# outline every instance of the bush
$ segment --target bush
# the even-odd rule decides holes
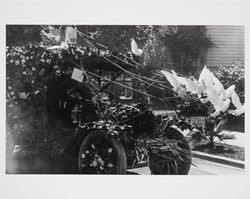
[[[196,99],[191,97],[189,98],[179,99],[177,106],[180,111],[181,115],[188,117],[197,116],[207,116],[209,113],[209,109],[212,108],[208,105],[206,105],[202,104],[199,100],[193,100]]]
[[[225,89],[234,84],[235,85],[235,89],[237,93],[241,98],[241,100],[244,100],[244,96],[245,94],[244,89],[245,85],[244,70],[244,65],[238,62],[236,62],[229,66],[222,66],[214,73],[217,78],[221,81],[225,88]]]

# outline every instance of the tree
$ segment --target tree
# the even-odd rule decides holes
[[[130,51],[130,39],[134,38],[142,50],[143,48],[143,59],[142,63],[147,66],[153,67],[174,68],[183,73],[187,74],[191,72],[194,73],[196,69],[195,63],[201,55],[204,49],[212,46],[213,44],[210,39],[206,35],[206,30],[204,26],[171,26],[167,25],[161,26],[142,25],[138,26],[96,26],[80,27],[86,31],[99,42],[105,44],[109,49],[120,52],[126,52]]]
[[[23,45],[29,42],[40,42],[41,40],[40,33],[42,29],[43,28],[39,25],[7,25],[6,28],[6,44],[7,46],[16,45]]]
[[[193,67],[194,62],[197,61],[201,54],[203,50],[212,46],[213,46],[213,44],[211,40],[206,36],[206,30],[204,26],[176,26],[176,31],[172,31],[171,34],[165,34],[163,35],[165,43],[165,45],[169,46],[169,48],[172,54],[174,61],[177,65],[179,64],[181,65],[179,71],[182,73],[186,74],[191,73],[189,72],[194,73],[196,69],[196,66]]]

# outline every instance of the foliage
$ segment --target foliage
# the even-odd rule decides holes
[[[96,121],[85,123],[79,128],[84,129],[88,130],[86,131],[100,130],[103,132],[107,133],[107,135],[117,137],[118,139],[119,140],[123,142],[127,142],[128,137],[130,137],[133,132],[132,126],[124,124],[120,124],[116,122],[109,120],[98,120],[100,121]]]
[[[6,48],[6,75],[7,83],[6,87],[7,109],[7,121],[10,126],[11,124],[11,130],[23,117],[23,122],[28,121],[32,122],[33,120],[29,119],[24,115],[27,115],[32,118],[37,115],[36,121],[41,120],[41,113],[45,112],[46,93],[48,92],[48,84],[51,80],[66,79],[70,77],[75,66],[71,61],[80,64],[80,57],[86,68],[91,70],[96,69],[101,69],[100,67],[107,69],[117,69],[110,64],[110,63],[103,59],[104,56],[111,57],[111,54],[107,51],[100,51],[92,48],[76,46],[71,46],[67,49],[52,51],[46,50],[46,46],[42,44],[29,44],[22,46],[12,46]],[[49,92],[60,92],[57,87],[53,87]],[[90,82],[85,79],[87,85],[90,89],[94,89]],[[13,131],[13,135],[17,135],[16,131]],[[27,130],[20,130],[22,131],[21,135]],[[123,67],[125,64],[121,64]]]
[[[245,92],[245,78],[244,73],[245,67],[241,63],[237,63],[237,62],[229,66],[220,66],[218,70],[216,71],[215,72],[216,77],[217,76],[224,86],[226,88],[230,87],[229,86],[234,84],[236,88],[236,92],[242,97],[244,98]]]
[[[215,147],[215,144],[216,142],[228,139],[234,139],[234,136],[224,134],[222,131],[225,127],[228,120],[228,115],[224,114],[226,115],[220,115],[220,117],[214,118],[209,117],[205,117],[205,125],[203,126],[196,124],[192,132],[192,137],[194,141],[198,142],[205,141],[207,145],[208,146],[212,149],[216,148]]]
[[[205,105],[200,102],[200,101],[195,99],[194,96],[195,95],[189,95],[189,97],[186,97],[177,99],[177,106],[180,111],[180,114],[187,117],[198,116],[208,116],[209,114],[209,109],[213,108],[210,105],[210,104]]]
[[[205,31],[206,31],[204,26],[162,26],[142,25],[137,26],[79,26],[79,29],[82,29],[94,38],[99,42],[103,44],[113,51],[122,52],[128,52],[130,49],[130,39],[133,38],[137,41],[139,48],[143,49],[143,58],[139,61],[146,66],[156,67],[171,68],[175,68],[174,64],[180,64],[180,59],[181,54],[184,57],[183,64],[186,73],[187,73],[193,62],[196,61],[201,54],[203,49],[206,48],[211,47],[213,44],[210,39],[206,36]]]
[[[216,142],[221,141],[227,139],[234,139],[234,137],[226,135],[222,131],[227,125],[228,120],[231,118],[231,115],[227,113],[221,114],[217,117],[209,117],[210,113],[213,112],[213,106],[209,103],[203,104],[199,101],[190,99],[189,97],[185,99],[179,99],[179,103],[178,106],[180,110],[179,116],[175,116],[172,118],[173,124],[182,130],[188,130],[191,137],[193,141],[198,142],[196,143],[205,142],[212,150],[214,147]]]
[[[189,72],[195,73],[192,67],[193,62],[197,60],[201,54],[204,48],[211,47],[213,44],[210,39],[206,35],[204,26],[139,26],[139,30],[148,36],[145,43],[144,48],[146,54],[144,59],[144,63],[155,66],[159,66],[165,68],[176,68],[177,65],[183,64],[184,70],[183,72],[187,74]]]
[[[226,113],[221,114],[215,118],[210,116],[210,113],[214,111],[214,109],[211,103],[202,104],[201,102],[194,99],[188,98],[181,98],[183,99],[179,99],[178,107],[179,107],[181,117],[176,117],[176,119],[175,123],[178,124],[178,123],[183,125],[190,131],[190,135],[194,141],[198,142],[205,141],[209,147],[214,148],[216,141],[216,139],[221,141],[227,139],[233,139],[234,137],[223,134],[222,131],[226,126],[228,120],[231,116],[230,114]],[[201,123],[197,121],[192,121],[191,123],[192,118],[194,118],[197,117],[205,121]]]
[[[89,143],[89,146],[85,147],[87,148],[81,155],[82,163],[81,165],[84,169],[84,173],[91,174],[101,174],[111,174],[115,172],[116,172],[117,161],[115,160],[116,155],[112,146],[107,146],[107,143],[103,142],[105,143],[99,143],[97,146],[94,144]]]
[[[221,132],[230,116],[230,114],[235,115],[240,115],[244,113],[244,105],[242,105],[238,96],[234,89],[236,85],[229,85],[230,89],[225,90],[222,84],[210,70],[204,67],[199,77],[198,81],[195,79],[184,77],[180,77],[172,70],[172,74],[166,71],[163,71],[167,79],[171,84],[173,91],[177,92],[180,99],[178,106],[181,109],[179,114],[190,117],[194,116],[194,114],[188,111],[204,112],[198,116],[203,116],[205,119],[205,123],[204,127],[197,125],[190,129],[192,133],[195,132],[195,136],[200,139],[205,139],[210,147],[214,148],[215,138],[221,140],[230,138],[226,136],[221,133]],[[232,110],[228,110],[230,103],[235,106],[236,109]],[[194,110],[193,105],[195,108]]]
[[[137,26],[138,32],[138,36],[143,42],[144,40],[143,50],[144,54],[143,59],[143,64],[146,66],[157,67],[170,68],[174,67],[173,64],[171,51],[170,53],[169,48],[164,42],[164,36],[173,34],[176,28],[171,26]]]
[[[169,46],[171,50],[172,53],[176,54],[184,54],[186,60],[184,60],[184,65],[186,66],[190,66],[189,62],[191,62],[197,59],[201,53],[204,48],[207,48],[212,46],[213,44],[209,38],[205,35],[206,30],[204,26],[177,26],[177,31],[174,32],[166,38],[166,42]],[[187,60],[190,59],[192,60]]]
[[[42,27],[38,25],[7,25],[6,28],[6,44],[7,46],[16,45],[24,45],[28,43],[29,42],[39,42],[41,41],[40,32],[42,29]]]
[[[46,99],[48,92],[48,82],[52,79],[69,79],[75,66],[82,69],[79,65],[83,64],[84,69],[92,71],[112,70],[116,68],[105,59],[107,57],[116,63],[118,59],[112,59],[113,52],[100,50],[95,48],[67,45],[67,47],[49,51],[43,43],[29,44],[22,46],[7,46],[6,51],[7,91],[7,125],[13,137],[17,137],[15,143],[25,143],[27,137],[33,137],[34,134],[42,132],[42,121],[44,121]],[[131,132],[141,132],[142,134],[135,136],[142,136],[153,132],[155,127],[155,119],[149,106],[139,105],[130,106],[120,105],[109,109],[113,116],[112,119],[116,118],[116,121],[108,120],[100,120],[84,124],[82,128],[89,128],[88,130],[100,129],[106,132],[111,136],[117,136],[121,139],[126,140]],[[93,92],[97,92],[96,87],[89,76],[84,73],[84,83],[90,87]],[[123,55],[115,54],[124,60],[119,62],[119,66],[128,67],[126,63],[130,62]],[[41,134],[38,140],[32,140],[35,141],[47,142],[47,135]],[[53,43],[53,41],[48,41],[42,40],[47,44]],[[57,89],[51,91],[57,96]],[[168,145],[169,150],[174,145]],[[153,142],[157,141],[158,138],[155,138]]]
[[[232,117],[230,114],[226,113],[221,114],[215,118],[210,116],[210,113],[214,111],[214,109],[211,103],[202,104],[201,102],[194,99],[188,98],[179,99],[178,107],[180,108],[180,117],[175,117],[175,124],[182,124],[185,128],[183,129],[188,129],[193,140],[193,141],[198,142],[205,141],[206,144],[213,149],[216,143],[219,139],[221,141],[227,139],[233,139],[234,137],[223,134],[222,131],[226,127],[228,119]],[[192,118],[198,118],[205,122],[192,121]]]
[[[130,51],[130,39],[134,37],[135,39],[136,37],[136,26],[122,25],[113,25],[115,26],[109,25],[110,26],[105,25],[99,26],[94,25],[92,26],[80,26],[77,28],[81,31],[82,29],[84,33],[86,33],[96,41],[104,45],[112,52],[122,52],[124,53]]]
[[[113,116],[118,120],[120,124],[125,124],[129,125],[133,127],[134,135],[134,137],[149,135],[153,133],[156,126],[156,123],[154,115],[153,116],[152,111],[149,106],[150,105],[147,105],[139,103],[140,104],[132,104],[128,105],[124,104],[118,104],[114,107],[110,107],[110,111],[111,111]]]

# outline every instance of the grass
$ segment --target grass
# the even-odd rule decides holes
[[[204,152],[209,154],[221,156],[238,160],[244,161],[245,159],[245,151],[243,147],[235,146],[222,143],[216,143],[214,149],[210,148],[207,144],[203,143],[192,143],[191,141],[191,149],[195,151],[197,151]]]

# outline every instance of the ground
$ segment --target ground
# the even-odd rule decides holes
[[[25,154],[17,154],[11,158],[7,158],[6,165],[6,169],[7,167],[6,173],[11,174],[15,173],[20,174],[78,174],[77,159],[67,156],[58,157],[57,159],[52,159],[49,153],[45,153],[40,152],[38,153],[30,153],[29,155]],[[244,170],[234,167],[216,163],[210,161],[204,160],[197,158],[192,158],[192,165],[190,170],[189,175],[233,175],[244,174]],[[146,165],[140,168],[128,169],[128,174],[150,175],[150,170]]]
[[[198,158],[193,158],[193,163],[196,166],[192,165],[190,170],[189,175],[240,175],[244,174],[244,170],[235,167],[229,166],[222,164],[215,163],[210,161],[203,160]],[[143,168],[138,168],[129,170],[129,171],[142,175],[150,175],[150,171],[148,167],[141,167]]]

